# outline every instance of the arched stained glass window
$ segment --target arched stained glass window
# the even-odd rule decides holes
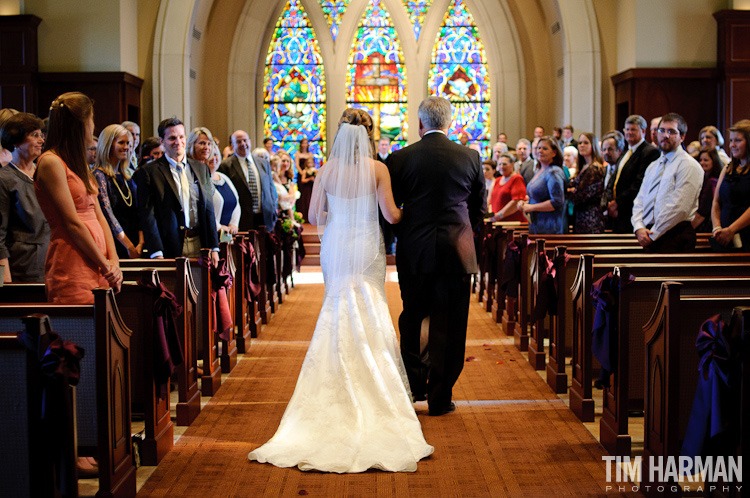
[[[339,26],[344,13],[350,1],[351,0],[321,0],[320,4],[325,17],[329,25],[333,40],[335,41],[339,32]]]
[[[326,94],[323,61],[313,28],[299,0],[289,0],[279,18],[268,50],[264,82],[265,93],[264,104],[264,132],[274,140],[274,147],[280,146],[291,152],[297,151],[300,139],[308,138],[310,151],[318,158],[322,158],[325,152],[326,122]]]
[[[347,104],[367,111],[373,118],[375,125],[375,138],[388,137],[393,141],[393,151],[406,145],[407,133],[407,123],[406,80],[403,53],[390,17],[380,0],[371,0],[360,22],[350,56],[347,74]]]
[[[454,108],[454,121],[448,136],[457,142],[462,132],[468,133],[470,141],[478,143],[483,150],[488,150],[490,143],[490,86],[486,54],[473,18],[463,0],[452,0],[438,35],[432,56],[432,60],[428,80],[429,94],[442,96],[450,100]]]
[[[404,7],[405,7],[413,26],[415,37],[418,41],[420,35],[426,13],[432,2],[432,0],[402,0]]]

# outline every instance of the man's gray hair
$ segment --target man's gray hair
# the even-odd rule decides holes
[[[526,145],[529,149],[531,147],[531,143],[528,139],[524,138],[522,138],[518,140],[517,145],[522,143]]]
[[[121,126],[126,127],[124,128],[136,127],[140,129],[140,126],[136,123],[132,121],[125,121],[121,123]]]
[[[633,114],[635,115],[630,115],[625,121],[625,125],[632,124],[638,125],[643,131],[647,128],[647,124],[646,120],[642,116]]]
[[[435,96],[431,96],[421,102],[418,111],[418,116],[421,121],[423,126],[428,129],[446,129],[450,127],[452,120],[452,111],[450,102],[446,98]]]

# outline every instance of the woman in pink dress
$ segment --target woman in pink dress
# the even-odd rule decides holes
[[[38,200],[51,229],[51,238],[45,264],[45,283],[49,302],[68,304],[91,304],[94,300],[92,290],[98,287],[113,287],[117,293],[123,280],[112,235],[100,208],[97,197],[97,187],[86,161],[85,146],[93,141],[93,101],[79,92],[69,92],[60,96],[51,103],[45,152],[40,156],[35,176],[35,187]]]

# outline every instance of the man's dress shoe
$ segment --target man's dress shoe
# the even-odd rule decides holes
[[[455,403],[451,402],[448,407],[445,408],[441,410],[441,409],[434,410],[430,409],[429,414],[431,416],[439,416],[447,414],[452,413],[454,412],[456,408]]]

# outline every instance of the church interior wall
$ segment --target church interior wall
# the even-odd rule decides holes
[[[185,118],[187,126],[207,125],[224,144],[233,129],[246,127],[256,143],[262,136],[262,90],[265,55],[275,22],[283,7],[284,1],[246,0],[240,3],[209,0],[125,0],[119,3],[94,0],[0,0],[0,8],[41,16],[39,65],[41,71],[127,71],[145,80],[142,93],[142,124],[145,134],[153,130],[165,111]],[[505,130],[512,142],[521,136],[530,136],[537,123],[548,129],[571,121],[581,132],[583,128],[571,113],[571,91],[565,87],[575,81],[566,74],[573,63],[568,42],[574,28],[567,25],[561,11],[562,0],[467,0],[475,16],[488,53],[492,83],[492,134]],[[742,8],[742,0],[575,0],[591,5],[598,57],[589,58],[598,77],[597,89],[583,90],[599,99],[588,113],[594,115],[593,131],[605,131],[622,125],[614,122],[612,75],[632,67],[713,67],[716,63],[716,23],[711,14],[724,8]],[[321,42],[327,78],[329,122],[334,123],[345,105],[345,77],[348,52],[364,6],[345,13],[339,37],[333,44],[319,8],[310,8],[318,0],[302,0]],[[436,0],[425,22],[423,35],[417,43],[400,34],[409,29],[402,16],[392,16],[406,56],[425,60],[408,74],[409,99],[420,100],[427,93],[424,84],[431,50],[448,0]],[[168,68],[181,67],[195,76],[181,75],[177,85],[172,83]],[[416,139],[416,103],[409,113],[410,140]],[[159,15],[167,9],[191,9],[179,19]],[[401,0],[383,0],[390,10],[401,7]],[[184,39],[164,38],[165,32],[185,34]],[[163,89],[181,86],[175,95],[166,95]],[[164,30],[167,23],[182,24],[171,31]],[[192,36],[193,25],[200,33],[200,40]]]

